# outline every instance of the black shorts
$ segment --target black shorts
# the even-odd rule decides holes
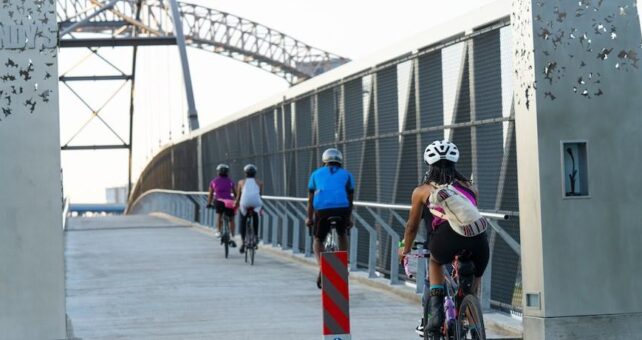
[[[487,267],[489,260],[489,246],[486,233],[481,234],[473,237],[465,237],[456,233],[446,221],[437,227],[437,229],[430,232],[429,247],[431,255],[431,259],[440,264],[446,264],[451,263],[456,255],[463,256],[462,260],[469,260],[473,262],[475,266],[475,271],[474,273],[476,277],[481,277]]]
[[[224,202],[222,201],[216,200],[215,203],[216,214],[224,214],[230,217],[234,217],[235,214],[234,209],[231,209],[226,207]]]
[[[312,231],[313,235],[324,241],[330,231],[330,225],[327,218],[337,216],[342,217],[342,221],[336,225],[336,230],[338,235],[345,235],[350,217],[351,212],[350,208],[337,208],[333,209],[330,209],[315,211],[315,220],[314,227]]]

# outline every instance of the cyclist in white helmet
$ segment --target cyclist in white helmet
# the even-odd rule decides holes
[[[246,227],[246,223],[248,216],[248,209],[253,207],[253,218],[254,232],[258,240],[258,230],[259,224],[258,215],[262,206],[262,201],[261,197],[263,190],[263,182],[255,178],[257,171],[256,165],[248,164],[244,167],[246,178],[238,181],[237,190],[238,194],[236,202],[237,207],[239,207],[241,215],[241,220],[240,231],[243,241],[243,245],[239,248],[240,253],[244,253],[245,249]]]
[[[429,271],[429,302],[429,307],[428,319],[417,328],[419,333],[428,332],[428,339],[440,339],[441,327],[444,322],[444,275],[442,269],[442,265],[450,263],[456,255],[466,254],[466,259],[474,263],[474,268],[468,268],[475,276],[472,292],[476,292],[481,277],[488,263],[489,257],[489,247],[487,237],[484,231],[473,236],[465,236],[455,231],[449,223],[444,209],[431,205],[429,201],[431,194],[439,188],[449,185],[456,190],[476,206],[478,193],[470,181],[456,170],[456,164],[459,159],[459,151],[456,145],[446,140],[434,142],[427,146],[423,155],[424,162],[428,167],[422,184],[414,189],[411,200],[411,208],[406,226],[403,247],[399,248],[400,261],[410,252],[419,228],[420,220],[424,218],[429,234],[427,238],[430,252]]]

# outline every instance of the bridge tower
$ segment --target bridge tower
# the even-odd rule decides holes
[[[57,10],[60,32],[60,48],[87,48],[95,55],[114,67],[116,74],[106,75],[60,76],[60,80],[91,112],[91,119],[100,119],[113,133],[118,141],[109,145],[73,145],[73,140],[84,128],[86,124],[62,146],[61,150],[86,150],[127,149],[129,153],[129,193],[132,185],[132,159],[135,109],[134,100],[138,47],[145,46],[177,45],[182,68],[190,132],[199,128],[198,115],[192,88],[190,68],[185,47],[189,46],[213,52],[251,65],[280,77],[292,85],[346,63],[349,59],[310,46],[286,34],[247,19],[228,13],[197,5],[171,0],[166,1],[158,0],[147,1],[139,0],[57,0]],[[127,137],[121,136],[100,117],[100,108],[91,107],[74,88],[72,83],[83,82],[86,87],[91,81],[119,81],[130,82],[129,133]],[[131,67],[129,72],[121,70],[101,55],[99,49],[104,47],[133,48]],[[115,94],[105,94],[111,99]]]

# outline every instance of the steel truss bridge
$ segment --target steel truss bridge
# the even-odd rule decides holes
[[[284,33],[250,20],[228,13],[197,5],[170,0],[57,0],[57,16],[59,27],[61,48],[86,48],[90,50],[90,54],[102,59],[114,68],[115,73],[111,75],[93,75],[69,76],[63,74],[58,78],[92,113],[86,122],[60,149],[69,150],[129,149],[129,184],[131,189],[131,180],[134,102],[137,54],[139,46],[177,45],[181,61],[188,111],[189,130],[198,129],[199,125],[186,50],[186,46],[202,49],[246,63],[285,79],[291,86],[336,67],[350,60],[308,45]],[[100,112],[127,83],[131,82],[129,113],[129,137],[121,136],[100,116]],[[106,94],[108,99],[101,108],[92,107],[74,88],[71,83],[94,81],[115,81],[122,80],[123,84],[112,95]],[[73,145],[71,141],[94,119],[99,119],[121,142],[109,145]],[[133,48],[131,72],[122,71],[98,52],[101,47],[124,47]]]

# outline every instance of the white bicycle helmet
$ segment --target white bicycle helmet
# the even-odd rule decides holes
[[[424,161],[427,165],[431,165],[441,160],[448,160],[456,163],[459,158],[459,151],[456,145],[450,141],[444,140],[439,141],[435,141],[428,145],[425,150],[423,155]]]
[[[341,151],[335,148],[329,148],[323,152],[322,159],[323,163],[328,163],[332,162],[335,163],[342,164],[343,157]]]

